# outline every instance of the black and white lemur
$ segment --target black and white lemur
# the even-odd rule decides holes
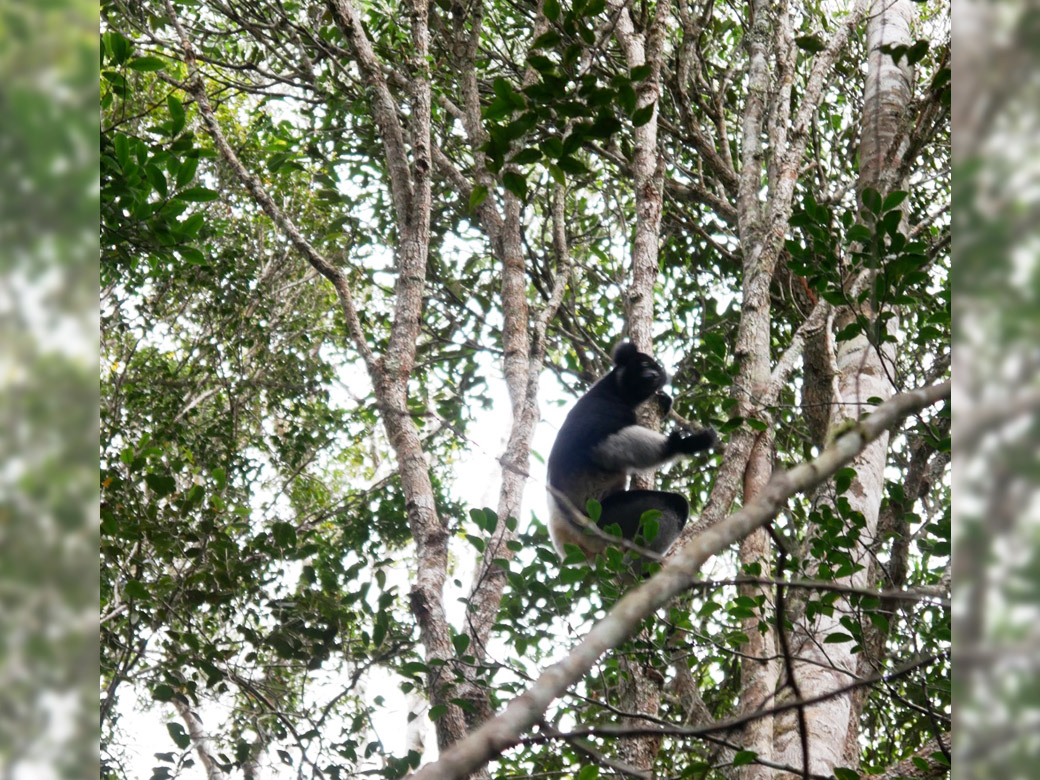
[[[603,509],[596,525],[604,529],[616,524],[626,540],[635,540],[640,533],[640,517],[649,510],[659,510],[656,537],[638,540],[643,547],[663,555],[679,535],[689,516],[689,505],[685,497],[673,492],[628,489],[629,474],[659,466],[677,457],[690,455],[713,448],[717,440],[712,428],[693,433],[677,430],[665,435],[638,424],[635,409],[653,397],[661,406],[663,416],[671,409],[671,398],[660,390],[669,380],[662,366],[630,342],[622,342],[613,351],[614,368],[591,387],[568,414],[558,434],[548,460],[548,496],[551,540],[562,559],[566,543],[578,546],[589,558],[603,551],[608,542],[583,530],[578,517],[585,516],[587,500],[596,499]]]

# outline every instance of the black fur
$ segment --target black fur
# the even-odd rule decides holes
[[[562,557],[565,543],[576,544],[590,557],[604,550],[607,542],[585,532],[575,518],[575,512],[584,515],[589,498],[600,502],[602,509],[598,524],[602,529],[617,524],[625,539],[636,540],[640,533],[640,517],[649,510],[659,510],[657,534],[653,539],[639,538],[640,545],[663,554],[677,538],[689,515],[688,501],[680,494],[649,490],[627,491],[629,474],[659,466],[674,458],[713,448],[717,437],[711,428],[695,433],[675,431],[666,436],[638,424],[635,409],[653,397],[665,415],[671,406],[671,398],[660,389],[669,381],[666,372],[652,357],[638,351],[632,343],[624,342],[614,350],[614,368],[577,401],[560,430],[548,459],[550,532],[557,551]]]

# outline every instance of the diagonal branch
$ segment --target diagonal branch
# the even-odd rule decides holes
[[[507,748],[517,744],[525,732],[540,721],[551,702],[584,677],[603,654],[636,632],[644,619],[692,584],[702,566],[708,559],[769,522],[791,496],[819,485],[856,457],[871,442],[904,418],[950,396],[950,381],[895,396],[838,438],[815,460],[775,474],[757,499],[730,517],[684,545],[657,574],[627,594],[586,636],[565,659],[547,668],[527,690],[507,705],[502,712],[443,753],[438,761],[425,767],[415,775],[416,780],[451,779],[466,777]]]

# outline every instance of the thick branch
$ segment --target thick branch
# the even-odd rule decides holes
[[[702,565],[711,557],[772,519],[790,496],[819,485],[856,457],[871,442],[907,416],[950,396],[950,382],[945,382],[896,396],[878,407],[876,411],[841,436],[814,461],[774,475],[758,499],[727,519],[686,544],[656,575],[626,595],[590,632],[564,660],[547,668],[530,688],[510,703],[503,712],[442,754],[438,761],[425,767],[415,775],[417,780],[461,778],[473,772],[507,748],[516,744],[524,732],[541,720],[550,703],[585,676],[603,654],[635,633],[644,619],[692,584]]]

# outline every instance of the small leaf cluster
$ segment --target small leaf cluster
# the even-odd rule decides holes
[[[625,127],[621,118],[626,118],[634,128],[645,124],[653,114],[654,104],[638,106],[637,89],[650,72],[647,65],[609,76],[581,68],[579,60],[597,41],[592,22],[605,10],[605,0],[577,0],[565,11],[556,0],[550,0],[542,9],[554,26],[532,42],[526,63],[538,77],[530,84],[518,88],[506,77],[495,78],[492,84],[494,96],[482,112],[489,139],[484,148],[491,172],[501,172],[505,188],[522,198],[527,195],[526,177],[520,172],[519,167],[542,163],[556,182],[563,183],[568,176],[581,176],[589,172],[588,164],[578,152],[597,142],[608,142]],[[474,192],[471,207],[475,208],[487,195],[485,187]]]

